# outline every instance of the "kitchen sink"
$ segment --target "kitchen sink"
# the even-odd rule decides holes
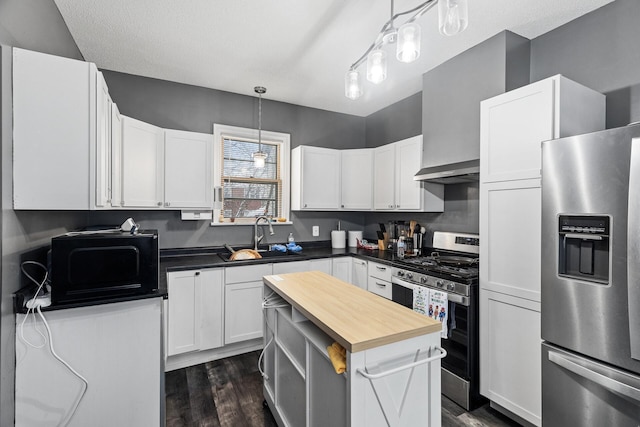
[[[285,252],[272,251],[262,250],[258,251],[262,258],[272,258],[295,257],[303,255],[298,252],[293,252],[289,251]],[[231,255],[230,253],[218,253],[218,255],[223,261],[227,262],[231,262],[254,261],[253,259],[246,259],[232,260],[230,259]]]

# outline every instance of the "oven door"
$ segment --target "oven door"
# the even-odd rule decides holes
[[[469,333],[470,324],[469,319],[469,311],[470,301],[469,297],[451,293],[447,293],[449,315],[447,327],[448,331],[448,337],[442,340],[441,346],[446,349],[447,355],[442,361],[442,367],[450,371],[460,377],[466,380],[470,379],[471,373],[469,367],[469,354],[470,350]],[[392,277],[392,300],[406,307],[413,309],[413,291],[415,286],[420,286],[396,277]],[[428,289],[444,291],[441,289],[426,287]]]

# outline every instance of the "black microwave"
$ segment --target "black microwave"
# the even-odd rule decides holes
[[[158,264],[159,256],[158,235],[156,230],[140,230],[135,234],[120,231],[110,232],[74,232],[52,238],[50,258],[51,298],[53,304],[151,293],[158,289]]]

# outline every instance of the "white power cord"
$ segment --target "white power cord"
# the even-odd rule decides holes
[[[258,361],[258,369],[261,375],[265,380],[269,380],[269,376],[264,372],[262,365],[265,352],[269,346],[274,340],[275,336],[275,330],[269,323],[267,315],[267,309],[285,308],[290,306],[278,295],[274,293],[276,292],[272,292],[263,299],[262,305],[263,311],[263,315],[265,319],[265,324],[267,325],[267,329],[271,331],[272,335],[261,351]]]
[[[27,278],[36,284],[38,287],[32,299],[26,302],[28,309],[20,327],[20,338],[29,346],[38,349],[43,348],[47,341],[48,336],[49,348],[52,355],[62,364],[83,382],[83,388],[81,393],[74,405],[70,413],[61,421],[60,426],[66,426],[75,414],[78,407],[88,388],[88,381],[74,369],[55,352],[53,345],[53,339],[51,330],[48,323],[41,310],[41,307],[50,305],[50,301],[37,298],[45,284],[48,278],[48,269],[42,264],[35,261],[24,261],[21,265],[21,269]],[[34,329],[43,339],[42,344],[36,345],[28,341],[24,335],[24,325],[30,314],[37,310],[37,311],[45,327],[47,333],[47,337],[39,330],[35,317],[33,320]],[[40,283],[28,273],[24,267],[26,265],[36,265],[42,268],[45,272],[44,277]]]

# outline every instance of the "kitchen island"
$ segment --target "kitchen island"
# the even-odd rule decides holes
[[[440,426],[440,360],[445,354],[440,345],[440,323],[381,297],[317,271],[264,276],[265,347],[263,357],[264,397],[280,426]],[[338,375],[330,360],[328,349],[335,341],[346,350],[345,371]]]

